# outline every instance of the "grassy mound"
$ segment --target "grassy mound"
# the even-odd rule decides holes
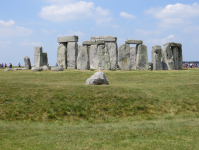
[[[110,84],[109,86],[104,85],[100,86],[89,86],[85,85],[87,78],[94,74],[94,71],[81,71],[69,69],[59,72],[46,71],[38,72],[32,72],[28,70],[15,71],[7,72],[0,68],[0,120],[19,120],[46,121],[51,121],[62,120],[72,122],[81,120],[85,120],[89,122],[112,122],[120,120],[121,118],[142,117],[150,117],[163,115],[194,114],[199,112],[199,96],[198,92],[199,86],[199,69],[194,69],[170,71],[105,71]]]

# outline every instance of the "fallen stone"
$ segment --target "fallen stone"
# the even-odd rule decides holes
[[[120,69],[123,70],[131,70],[130,54],[130,45],[128,44],[124,44],[119,47],[118,56],[118,64]]]
[[[145,45],[139,44],[139,46],[138,44],[136,48],[137,50],[136,65],[136,70],[148,70],[149,68],[148,55],[147,50],[147,46]]]
[[[13,71],[13,69],[11,68],[7,68],[9,69],[4,69],[4,71]]]
[[[95,45],[91,45],[90,48],[90,53],[89,51],[90,56],[89,54],[90,64],[90,69],[97,69],[97,47],[99,46]]]
[[[31,69],[31,65],[30,58],[26,55],[24,58],[25,68],[27,69]]]
[[[43,51],[42,47],[38,46],[39,47],[35,47],[34,50],[34,67],[42,67],[43,65]]]
[[[78,50],[78,46],[77,42],[68,42],[67,47],[67,68],[76,69],[77,69],[77,62]]]
[[[63,43],[61,43],[58,48],[57,53],[57,60],[58,66],[64,65],[62,66],[64,67],[62,68],[67,69],[67,49],[65,44]]]
[[[143,44],[143,41],[141,40],[127,40],[126,39],[125,44]]]
[[[63,67],[55,67],[50,69],[53,71],[63,71],[64,70]]]
[[[86,84],[89,85],[100,85],[104,84],[109,85],[109,83],[105,74],[104,73],[99,71],[100,72],[97,72],[88,79],[87,78]]]
[[[44,70],[51,70],[51,67],[47,65],[46,65],[41,68]]]
[[[41,71],[44,70],[40,67],[32,67],[31,71]]]
[[[151,70],[162,70],[162,64],[161,60],[162,56],[161,51],[162,51],[161,46],[157,45],[156,45],[152,47],[152,63]]]
[[[26,70],[26,68],[14,68],[11,70]]]
[[[102,40],[106,42],[117,42],[117,37],[111,36],[99,36],[95,37],[97,36],[92,36],[91,39],[91,41],[95,42],[96,41]]]
[[[84,46],[80,45],[78,46],[78,50],[77,65],[77,69],[80,70],[89,70],[90,69],[89,62],[89,61],[88,46]]]
[[[70,36],[58,37],[57,39],[58,43],[71,42],[78,42],[78,36],[73,35],[75,36]]]
[[[111,66],[110,65],[110,57],[108,49],[105,45],[98,45],[97,54],[97,70],[110,70]]]
[[[136,47],[131,47],[130,50],[130,55],[131,69],[137,70],[136,69]]]

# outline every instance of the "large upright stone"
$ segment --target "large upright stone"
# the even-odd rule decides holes
[[[136,48],[137,48],[136,65],[136,70],[148,70],[149,68],[148,56],[147,51],[147,46],[142,44],[138,44]]]
[[[31,69],[31,65],[30,58],[26,55],[24,58],[25,68],[27,69]]]
[[[73,35],[75,36],[70,36],[58,37],[57,39],[58,43],[62,43],[71,42],[78,42],[78,36],[77,36]]]
[[[47,53],[43,53],[43,66],[47,66],[48,64],[48,58]]]
[[[131,47],[130,50],[130,59],[131,65],[131,69],[134,69],[135,71],[136,67],[136,47]]]
[[[90,57],[89,55],[90,63],[90,69],[97,69],[97,51],[98,45],[91,45],[90,48]]]
[[[64,67],[62,68],[67,69],[67,49],[65,44],[61,43],[58,48],[57,53],[57,58],[58,66],[64,65],[62,66]]]
[[[155,70],[162,70],[162,64],[161,60],[162,56],[161,51],[162,51],[161,46],[157,45],[156,45],[152,47],[152,68],[150,69]]]
[[[38,46],[39,47],[35,47],[34,50],[34,67],[42,67],[43,65],[43,51],[42,47]]]
[[[98,45],[97,54],[97,70],[110,70],[111,66],[110,65],[110,57],[108,49],[105,45]]]
[[[77,42],[68,42],[67,47],[67,66],[68,68],[77,69],[77,60],[78,50],[78,46]]]
[[[116,70],[117,68],[117,64],[118,66],[117,62],[118,58],[118,50],[117,43],[115,42],[107,42],[106,41],[105,46],[109,53],[110,59],[110,69],[112,70]]]
[[[89,62],[88,47],[89,46],[84,46],[80,45],[78,46],[78,50],[77,65],[77,69],[80,70],[89,70],[90,69]]]
[[[123,70],[131,70],[130,54],[130,45],[128,44],[124,44],[119,47],[118,56],[118,64],[120,69]]]

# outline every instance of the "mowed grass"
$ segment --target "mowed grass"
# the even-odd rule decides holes
[[[86,85],[86,80],[96,71],[81,71],[69,69],[59,72],[46,71],[38,72],[32,72],[29,70],[24,70],[7,72],[0,68],[0,149],[199,149],[199,83],[199,69],[190,69],[166,71],[104,71],[111,85],[91,86]]]

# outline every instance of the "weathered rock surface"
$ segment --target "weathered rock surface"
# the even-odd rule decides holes
[[[44,70],[51,70],[51,67],[47,65],[46,65],[41,68]]]
[[[43,65],[43,51],[42,47],[38,46],[39,47],[35,47],[34,50],[34,67],[42,67]]]
[[[70,36],[58,37],[57,39],[58,43],[71,42],[78,42],[78,36],[73,35],[75,36]]]
[[[137,48],[137,52],[136,63],[136,70],[147,70],[149,69],[149,65],[148,58],[147,49],[146,45],[138,44],[136,48]]]
[[[53,71],[63,71],[64,70],[63,67],[55,67],[50,69]]]
[[[31,65],[30,58],[26,55],[24,58],[25,68],[27,69],[31,69]]]
[[[111,66],[110,65],[110,55],[108,49],[109,48],[104,45],[98,45],[97,54],[97,70],[110,70]]]
[[[156,45],[152,47],[152,63],[151,70],[162,70],[162,64],[161,60],[162,56],[161,51],[162,51],[161,46],[157,45]]]
[[[89,51],[90,57],[89,55],[90,63],[90,69],[97,69],[97,47],[99,46],[95,45],[91,45],[90,48],[90,53]]]
[[[131,70],[130,54],[130,45],[128,44],[124,44],[119,47],[118,56],[118,64],[120,69],[123,70]]]
[[[97,72],[88,79],[87,78],[86,84],[89,85],[100,85],[104,84],[109,85],[109,83],[105,74],[104,73],[99,71],[100,72]]]
[[[44,70],[40,67],[32,67],[31,71],[41,71]]]
[[[68,42],[67,47],[67,66],[68,68],[77,69],[77,62],[78,50],[78,46],[77,42]]]
[[[67,49],[65,44],[63,43],[61,43],[58,48],[57,53],[57,58],[58,66],[64,65],[63,66],[63,68],[67,69]]]
[[[143,44],[143,41],[141,40],[127,40],[126,39],[125,44]]]
[[[116,70],[118,65],[117,63],[118,57],[118,50],[117,43],[115,42],[107,42],[106,41],[105,46],[108,51],[110,59],[110,69],[112,70]]]
[[[102,40],[106,42],[117,42],[117,37],[111,36],[92,36],[91,39],[91,41],[96,42],[94,41]]]
[[[77,65],[77,69],[80,70],[89,70],[90,69],[89,62],[89,61],[88,46],[84,46],[80,45],[78,46],[78,50]]]
[[[131,47],[130,50],[130,55],[131,69],[137,70],[136,69],[136,47]]]
[[[43,66],[44,66],[48,64],[48,58],[47,53],[43,53]]]
[[[11,68],[7,68],[9,69],[4,69],[4,71],[13,71],[13,69]]]
[[[99,40],[95,41],[84,41],[83,40],[82,45],[94,45],[105,44],[105,41],[103,40]]]

